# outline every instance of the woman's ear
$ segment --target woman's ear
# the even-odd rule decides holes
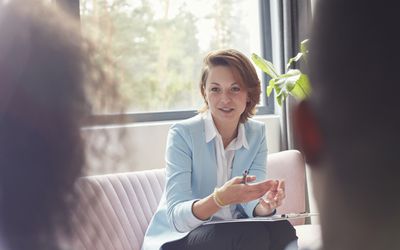
[[[206,104],[208,105],[208,97],[206,92],[206,88],[205,85],[201,85],[201,93]]]
[[[308,101],[301,101],[299,105],[295,108],[294,115],[294,129],[296,138],[296,142],[303,153],[304,153],[306,161],[311,167],[318,165],[322,155],[323,151],[323,144],[320,127],[317,121],[314,113],[310,106]]]

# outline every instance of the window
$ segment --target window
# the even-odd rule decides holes
[[[79,0],[79,8],[82,31],[92,37],[96,43],[113,61],[110,71],[119,83],[119,90],[127,104],[123,115],[128,117],[127,121],[142,121],[180,119],[192,116],[203,103],[198,86],[203,57],[209,50],[232,47],[241,51],[250,57],[251,53],[262,54],[261,29],[261,15],[263,20],[269,19],[269,11],[259,11],[265,9],[261,5],[265,5],[264,1],[228,0]],[[108,110],[96,115],[96,123],[112,123],[112,118],[122,114],[114,114],[118,111]],[[259,109],[263,113],[272,113],[273,107],[266,105],[266,101],[263,97]],[[270,37],[269,32],[263,32],[263,38]]]

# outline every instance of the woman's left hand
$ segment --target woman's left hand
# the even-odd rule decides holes
[[[285,197],[285,182],[281,179],[279,182],[276,190],[271,190],[267,192],[264,196],[260,198],[259,203],[256,207],[255,210],[255,215],[258,216],[267,216],[273,213],[275,209],[282,205],[283,200]]]

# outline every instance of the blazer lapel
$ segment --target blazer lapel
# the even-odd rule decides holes
[[[203,173],[206,178],[204,178],[205,183],[205,187],[209,188],[210,189],[205,192],[210,193],[212,193],[217,183],[217,165],[215,147],[215,140],[211,140],[210,142],[206,144],[205,152],[204,157],[202,161],[204,162],[204,166],[202,168],[204,172]]]
[[[242,147],[240,149],[236,150],[235,155],[233,161],[233,165],[232,169],[231,178],[237,176],[242,176],[243,171],[249,168],[251,164],[251,162],[248,162],[248,158],[245,153],[247,150],[246,148]],[[251,174],[251,170],[250,168],[250,172]]]

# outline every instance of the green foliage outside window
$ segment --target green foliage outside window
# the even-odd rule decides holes
[[[127,104],[126,112],[141,112],[190,109],[196,109],[201,106],[202,100],[198,86],[203,56],[210,50],[230,47],[250,51],[248,43],[249,36],[247,27],[240,16],[244,4],[249,5],[246,0],[196,0],[188,1],[178,0],[174,1],[168,0],[80,0],[81,23],[83,32],[90,35],[101,49],[112,62],[108,70],[119,84],[119,89]],[[210,27],[208,32],[199,33],[199,23],[206,23]],[[193,5],[201,6],[194,10]],[[203,5],[206,10],[200,10]],[[205,43],[204,36],[208,39]]]

